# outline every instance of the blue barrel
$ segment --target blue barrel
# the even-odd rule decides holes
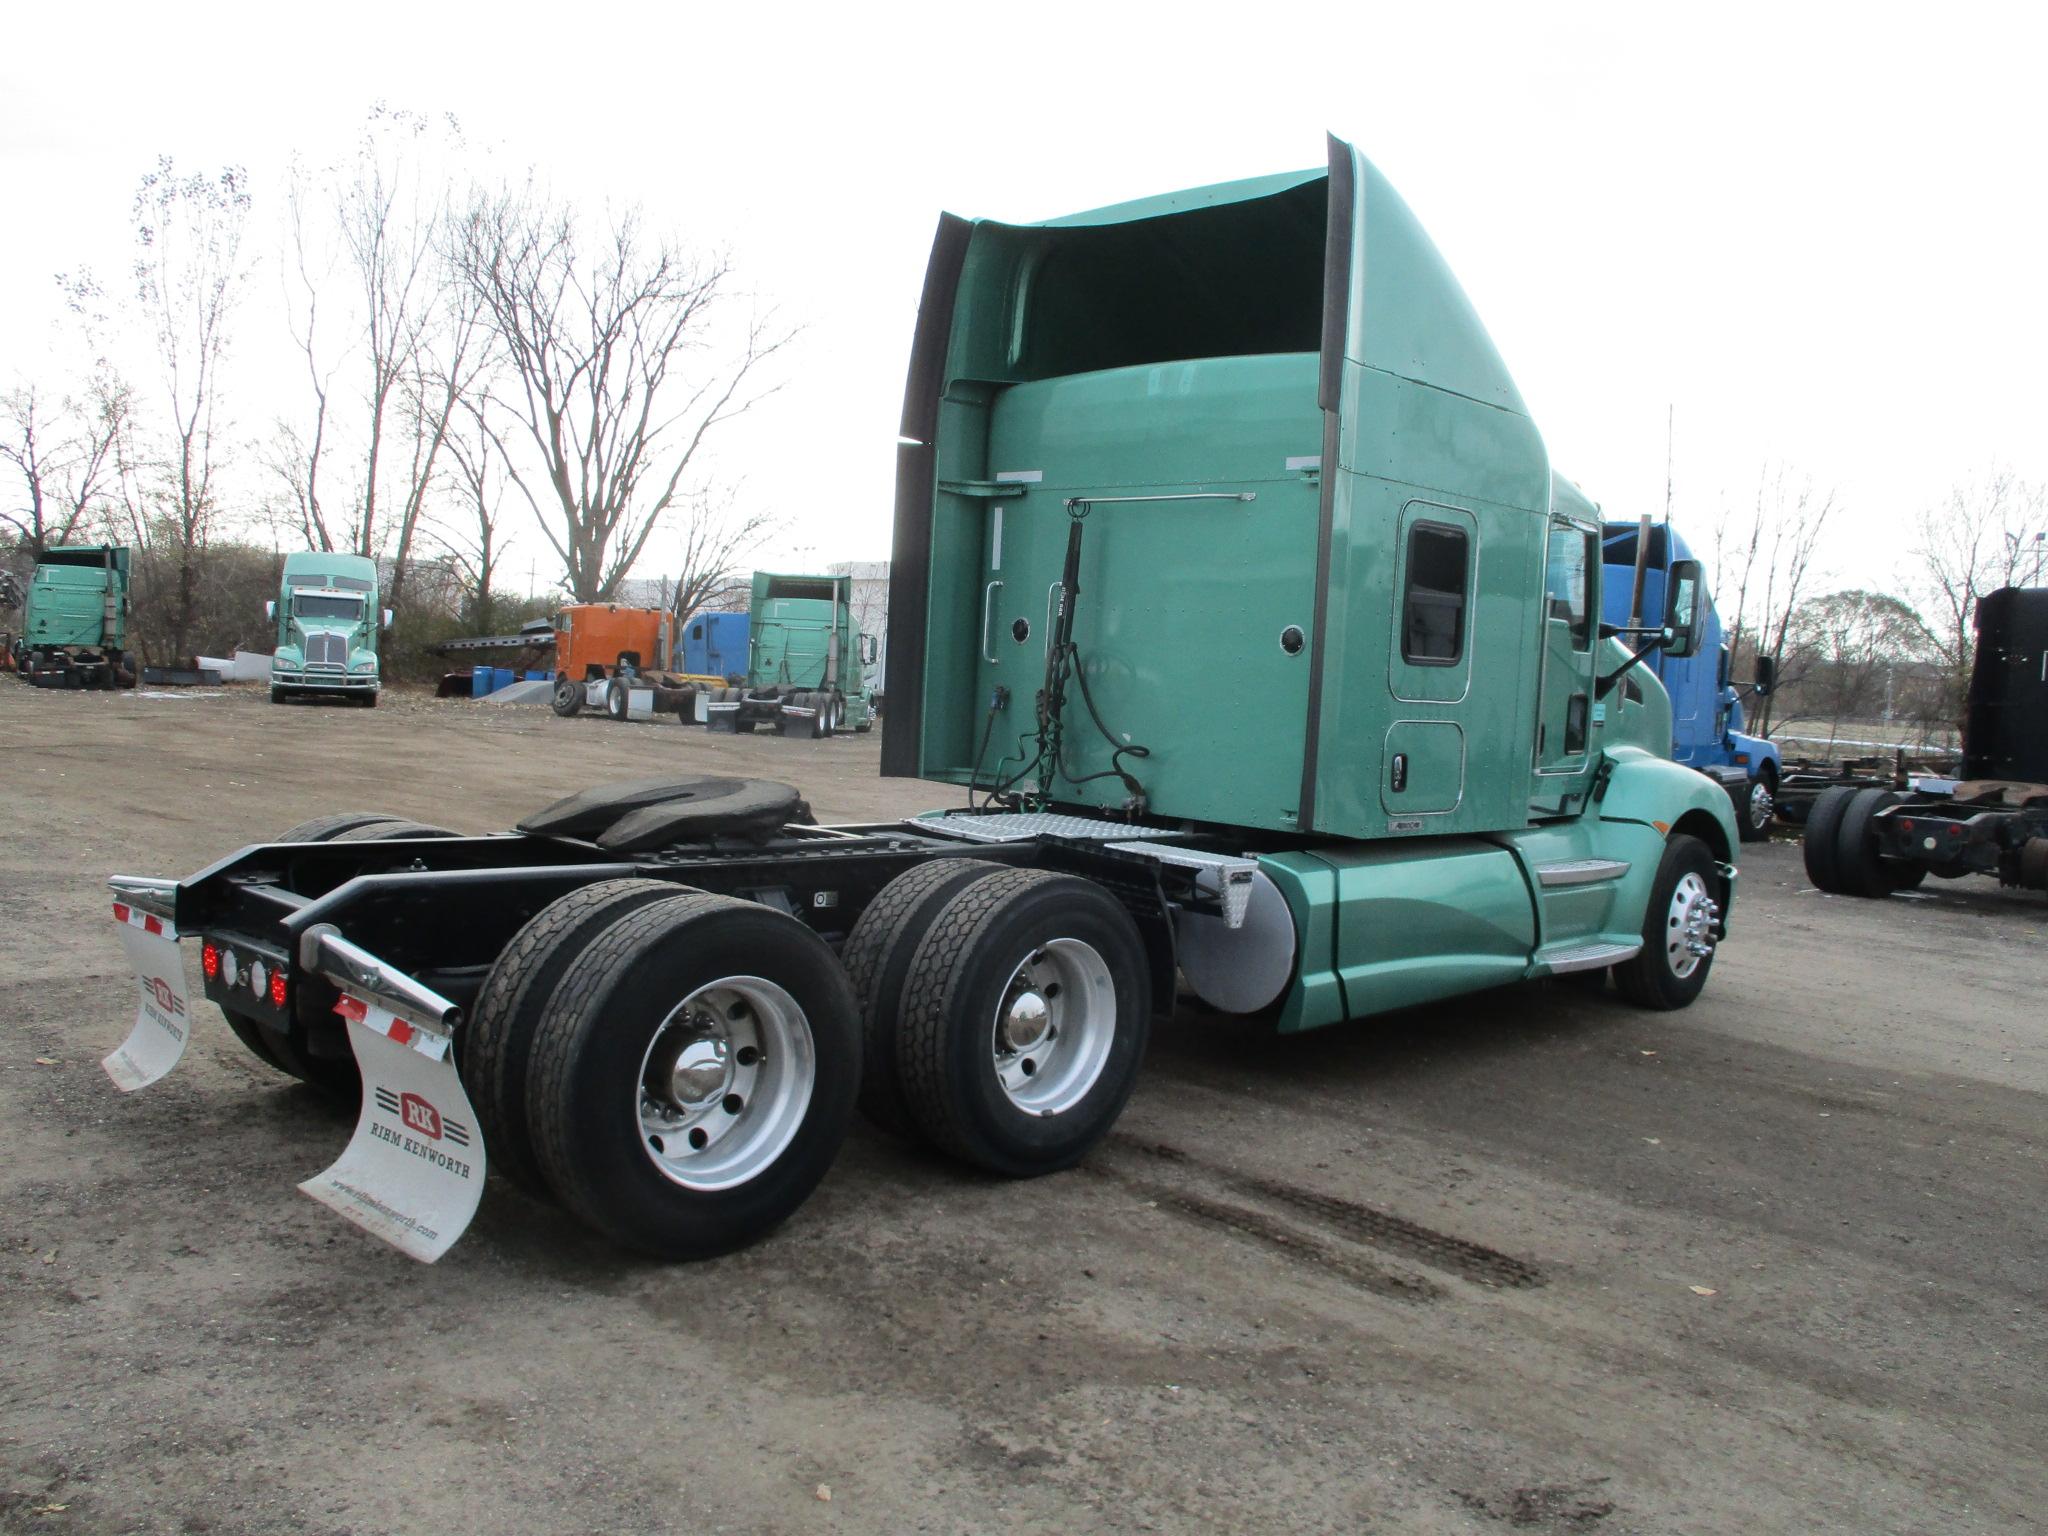
[[[492,673],[493,669],[485,665],[477,665],[472,667],[472,697],[485,697],[493,690]]]

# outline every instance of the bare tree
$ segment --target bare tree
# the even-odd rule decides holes
[[[699,490],[688,496],[688,510],[682,520],[682,549],[677,575],[668,583],[668,607],[678,633],[682,622],[714,596],[732,585],[745,561],[775,527],[775,521],[767,512],[740,509],[732,493]]]
[[[1933,640],[1914,608],[1895,595],[1858,589],[1835,592],[1804,602],[1794,617],[1787,645],[1788,655],[1799,656],[1797,696],[1805,717],[1829,719],[1831,740],[1846,722],[1891,719],[1902,673],[1910,684],[1914,670],[1928,662],[1934,651]]]
[[[138,248],[134,269],[136,296],[155,343],[161,394],[171,422],[169,446],[150,491],[151,517],[136,519],[138,532],[154,541],[167,541],[174,573],[165,637],[174,656],[188,654],[197,600],[200,559],[218,518],[216,449],[221,367],[229,345],[229,320],[246,271],[240,251],[251,202],[243,170],[230,167],[216,176],[179,177],[168,155],[142,180],[132,207]]]
[[[1816,490],[1810,478],[1794,478],[1786,465],[1764,467],[1752,505],[1746,512],[1722,515],[1714,537],[1714,581],[1717,601],[1726,629],[1726,641],[1739,666],[1757,656],[1767,656],[1780,673],[1780,686],[1797,682],[1798,652],[1787,652],[1793,621],[1817,577],[1816,556],[1825,527],[1838,506],[1835,492]],[[1774,698],[1766,697],[1753,727],[1761,736],[1770,734]]]
[[[2034,535],[2043,533],[2048,501],[2044,487],[2020,480],[2008,469],[1997,469],[1954,486],[1943,504],[1924,510],[1919,519],[1911,588],[1920,599],[1946,678],[1948,717],[1959,729],[1975,653],[1975,617],[1980,598],[2000,587],[2040,578],[2042,550]]]
[[[48,548],[69,543],[104,505],[117,470],[117,447],[130,422],[131,402],[127,389],[110,369],[96,370],[84,400],[66,398],[53,410],[45,408],[41,394],[33,384],[0,397],[0,458],[16,466],[25,499],[14,512],[0,511],[0,520],[14,527],[29,558],[39,560]]]
[[[734,356],[713,362],[713,321],[732,276],[723,258],[691,258],[670,242],[647,236],[636,213],[628,212],[593,240],[574,214],[529,186],[522,191],[478,195],[459,227],[454,259],[480,297],[511,379],[491,396],[499,445],[516,435],[523,455],[506,454],[508,471],[564,565],[567,590],[578,602],[610,599],[680,495],[707,435],[771,391],[747,389],[750,376],[790,338],[757,314],[742,329]]]
[[[449,432],[448,450],[457,470],[460,504],[467,515],[461,525],[442,529],[442,544],[460,572],[466,594],[467,622],[481,634],[492,629],[497,572],[504,555],[505,540],[500,532],[501,509],[508,485],[502,459],[478,412],[466,410],[467,430]]]
[[[309,541],[322,548],[341,547],[389,563],[384,591],[401,614],[415,540],[443,471],[451,414],[487,358],[479,301],[447,261],[448,181],[440,152],[460,145],[460,129],[452,118],[434,119],[381,106],[374,108],[354,149],[341,163],[316,172],[294,165],[289,194],[288,298],[295,338],[305,358],[314,409],[310,426],[287,433],[271,460],[298,504]],[[336,478],[349,497],[347,514],[327,509],[341,497]],[[360,382],[359,398],[336,386],[344,378]]]

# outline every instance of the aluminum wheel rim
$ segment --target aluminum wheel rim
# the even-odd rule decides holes
[[[817,1080],[815,1046],[806,1015],[785,988],[757,976],[729,976],[696,989],[667,1015],[649,1042],[635,1087],[641,1147],[655,1167],[670,1181],[696,1192],[730,1189],[758,1177],[784,1153],[802,1125]]]
[[[1749,799],[1749,812],[1752,827],[1760,830],[1768,826],[1774,810],[1774,797],[1768,784],[1760,779],[1752,788]]]
[[[1714,923],[1720,912],[1705,881],[1699,874],[1689,871],[1681,877],[1674,891],[1668,912],[1665,934],[1667,962],[1673,975],[1681,979],[1688,978],[1711,956],[1715,940]]]
[[[1031,1115],[1052,1116],[1070,1109],[1085,1097],[1102,1075],[1116,1034],[1117,991],[1106,962],[1094,947],[1079,939],[1053,939],[1026,956],[1011,974],[998,1001],[991,1028],[992,1062],[999,1087],[1014,1106]]]

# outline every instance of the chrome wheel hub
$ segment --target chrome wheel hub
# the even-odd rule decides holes
[[[637,1086],[637,1112],[642,1148],[663,1175],[691,1190],[711,1191],[732,1187],[755,1177],[784,1152],[803,1121],[816,1082],[815,1049],[806,1016],[786,990],[760,977],[725,977],[691,993],[658,1026],[645,1053]]]
[[[1752,788],[1749,799],[1749,811],[1752,828],[1762,829],[1769,825],[1774,811],[1774,796],[1768,784],[1760,780]]]
[[[1682,979],[1690,977],[1713,952],[1721,909],[1713,899],[1706,883],[1697,873],[1688,872],[1677,883],[1668,912],[1665,936],[1667,962],[1673,975]]]
[[[991,1032],[992,1063],[999,1086],[1014,1106],[1030,1114],[1056,1115],[1075,1106],[1099,1080],[1115,1038],[1117,997],[1114,982],[1100,953],[1082,940],[1054,939],[1025,958],[1013,971],[997,1006]]]

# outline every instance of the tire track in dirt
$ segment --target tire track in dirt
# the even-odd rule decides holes
[[[1169,1144],[1149,1141],[1122,1133],[1112,1133],[1110,1145],[1160,1164],[1188,1170],[1232,1193],[1266,1205],[1276,1205],[1316,1221],[1352,1242],[1405,1257],[1478,1285],[1499,1289],[1530,1289],[1545,1283],[1540,1269],[1527,1261],[1341,1197],[1327,1195],[1286,1181],[1244,1173],[1201,1158]],[[1176,1201],[1184,1197],[1184,1191],[1174,1190]]]

